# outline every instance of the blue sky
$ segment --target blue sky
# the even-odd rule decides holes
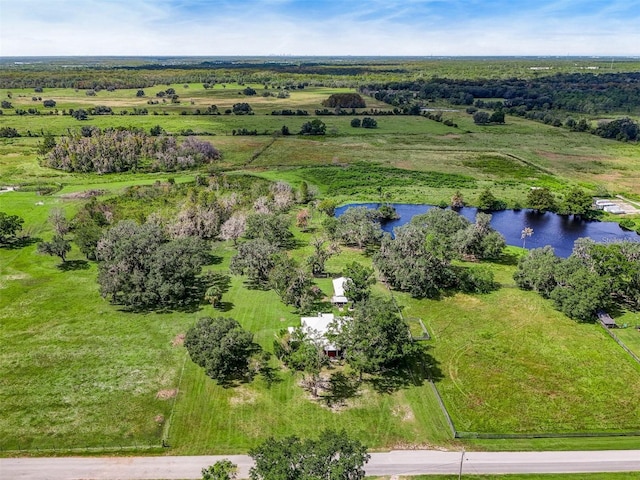
[[[640,56],[640,0],[611,0],[605,1],[571,0],[366,0],[0,0],[0,56],[45,55],[414,55],[573,55]]]

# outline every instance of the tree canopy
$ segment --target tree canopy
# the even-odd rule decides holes
[[[241,243],[238,247],[238,252],[231,260],[230,269],[233,274],[242,275],[247,275],[250,282],[257,286],[265,287],[268,284],[270,271],[275,265],[275,254],[279,252],[278,248],[267,241],[263,239],[256,239]]]
[[[17,232],[21,231],[25,220],[17,215],[9,215],[4,212],[0,212],[0,244],[8,243],[15,238]]]
[[[594,320],[598,309],[614,306],[629,308],[633,310],[640,310],[640,243],[627,241],[608,244],[598,244],[589,239],[580,239],[575,242],[572,255],[566,259],[557,258],[550,247],[532,250],[518,262],[518,269],[514,274],[515,281],[522,288],[538,291],[543,297],[552,299],[557,309],[572,318],[583,321]]]
[[[261,348],[253,342],[253,334],[243,329],[237,321],[231,318],[217,317],[218,318],[203,317],[186,332],[184,343],[192,361],[204,369],[207,375],[220,383],[226,383],[232,380],[244,377],[248,372],[250,357]]]
[[[368,461],[370,457],[365,446],[357,440],[351,439],[344,430],[339,432],[328,430],[320,432],[318,439],[308,439],[302,440],[294,436],[281,439],[270,438],[248,452],[255,462],[255,466],[250,469],[250,480],[310,480],[314,479],[337,480],[362,480],[365,475],[364,466]]]
[[[415,352],[414,345],[407,325],[400,316],[396,306],[392,301],[372,296],[356,305],[351,317],[345,318],[335,326],[329,337],[343,353],[346,360],[357,372],[378,373],[399,366]]]
[[[333,94],[328,98],[322,102],[322,106],[330,108],[366,108],[366,104],[364,100],[360,94],[356,93],[336,93],[338,94]]]
[[[201,239],[189,237],[168,241],[159,226],[150,223],[139,225],[131,221],[121,221],[108,231],[98,243],[96,254],[99,264],[98,280],[103,297],[109,298],[112,303],[127,305],[134,308],[181,307],[197,300],[201,293],[199,288],[198,277],[208,257],[208,248]]]

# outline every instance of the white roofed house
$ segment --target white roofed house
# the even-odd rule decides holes
[[[345,294],[345,282],[350,279],[344,277],[340,277],[332,280],[333,285],[334,293],[331,299],[331,304],[341,307],[345,306],[349,301]]]
[[[331,325],[337,318],[331,313],[318,313],[318,315],[314,317],[301,317],[301,327],[303,331],[312,337],[323,345],[323,350],[327,356],[333,358],[339,356],[339,349],[326,338],[326,335],[329,331]]]

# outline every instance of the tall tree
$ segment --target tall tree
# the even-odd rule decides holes
[[[382,231],[378,222],[376,212],[365,207],[348,208],[337,220],[335,234],[341,243],[348,245],[354,245],[359,248],[363,248],[367,245],[378,243],[382,235]]]
[[[70,252],[71,248],[70,242],[63,237],[56,234],[50,242],[40,242],[37,248],[38,252],[47,255],[58,256],[64,264],[66,261],[66,255]]]
[[[270,243],[279,247],[285,246],[290,242],[293,235],[289,230],[290,219],[284,215],[279,215],[264,213],[256,213],[248,217],[246,221],[246,226],[244,234],[246,238],[253,239],[262,239]]]
[[[347,362],[362,376],[362,373],[380,373],[386,370],[400,366],[416,350],[409,332],[408,326],[402,319],[392,301],[376,297],[371,297],[366,300],[357,304],[351,317],[336,324],[328,336],[343,351]]]
[[[539,212],[554,211],[556,208],[556,204],[555,197],[547,187],[531,188],[527,196],[527,203],[528,207]]]
[[[269,280],[269,274],[271,270],[275,265],[275,255],[280,249],[263,239],[257,239],[248,241],[239,245],[237,254],[231,259],[230,270],[233,274],[242,275],[247,275],[250,282],[257,286],[265,287]]]
[[[370,295],[371,291],[370,287],[375,283],[374,270],[354,261],[346,266],[342,274],[347,278],[344,287],[346,297],[355,302],[359,302],[367,299]]]
[[[313,238],[312,245],[314,249],[313,253],[307,258],[307,264],[311,269],[312,274],[315,276],[321,275],[325,273],[325,265],[327,260],[332,256],[340,252],[338,244],[332,244],[328,247],[325,246],[325,240],[321,238]]]
[[[311,275],[304,269],[299,266],[296,261],[292,259],[282,252],[274,257],[274,266],[269,273],[269,285],[280,297],[285,304],[293,306],[300,312],[308,312],[313,305],[317,296]]]
[[[110,299],[112,303],[121,304],[136,308],[159,308],[184,306],[196,300],[201,293],[199,289],[198,277],[208,257],[206,244],[200,239],[190,237],[169,241],[165,237],[160,227],[150,223],[139,225],[131,221],[122,221],[106,232],[98,244],[96,255],[99,262],[98,280],[103,297]]]
[[[24,223],[24,219],[16,215],[9,215],[4,212],[0,212],[0,244],[8,243],[15,238],[17,232],[21,231]]]
[[[218,317],[216,318],[204,317],[199,319],[197,323],[188,330],[185,336],[184,344],[193,362],[204,368],[207,375],[220,383],[225,383],[231,380],[242,378],[248,373],[250,357],[260,349],[258,345],[253,342],[253,334],[243,329],[237,321],[231,318]]]
[[[583,190],[578,187],[574,187],[569,190],[560,204],[559,209],[559,213],[563,215],[572,215],[580,217],[591,217],[596,211],[593,207],[593,198]]]

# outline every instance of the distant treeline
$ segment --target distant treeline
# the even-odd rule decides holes
[[[429,101],[446,100],[455,105],[473,105],[478,99],[499,99],[506,109],[515,109],[524,112],[534,110],[540,111],[561,110],[578,113],[591,114],[618,112],[630,113],[640,107],[640,73],[629,73],[599,74],[561,74],[533,79],[460,80],[444,78],[421,79],[413,81],[372,84],[360,87],[360,91],[381,101],[398,107],[413,103],[417,100]]]

